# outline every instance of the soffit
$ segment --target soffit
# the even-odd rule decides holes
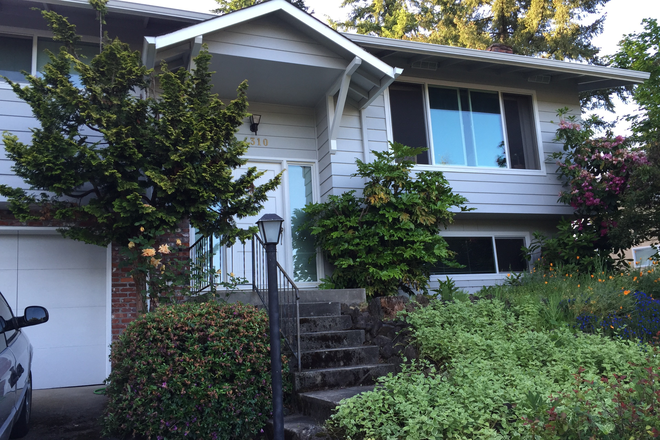
[[[375,56],[389,64],[402,68],[405,72],[429,70],[438,71],[449,69],[468,73],[479,72],[502,76],[515,75],[530,82],[574,83],[579,91],[587,91],[610,87],[625,86],[641,83],[650,77],[649,73],[607,67],[524,56],[408,41],[345,33],[344,35],[367,50]]]

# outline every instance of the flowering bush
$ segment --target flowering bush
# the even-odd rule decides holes
[[[622,198],[634,169],[649,162],[643,150],[634,148],[631,141],[621,136],[615,136],[608,130],[603,137],[596,137],[595,127],[601,123],[596,119],[588,120],[582,125],[577,123],[574,116],[566,116],[567,108],[558,110],[561,119],[555,140],[564,142],[563,152],[555,153],[551,156],[557,160],[559,176],[569,188],[561,192],[559,200],[573,207],[578,218],[577,230],[581,231],[586,229],[594,231],[599,238],[597,247],[607,251],[611,250],[612,245],[607,238],[608,232],[617,226],[617,219],[621,214]],[[615,250],[630,247],[619,244]]]
[[[207,303],[200,304],[188,303],[182,305],[164,306],[154,312],[142,316],[132,323],[113,346],[111,357],[113,368],[106,391],[109,399],[103,420],[104,432],[124,437],[141,436],[152,439],[219,439],[236,440],[252,438],[265,425],[271,406],[271,386],[268,323],[266,314],[251,305]]]
[[[147,297],[149,300],[150,310],[154,310],[160,302],[173,303],[176,299],[184,296],[188,291],[190,284],[190,260],[187,247],[183,246],[180,238],[168,243],[166,235],[159,231],[152,236],[141,227],[142,235],[132,238],[126,246],[121,248],[120,252],[123,258],[123,264],[130,267],[130,273],[134,280],[142,302],[143,312],[147,309]]]

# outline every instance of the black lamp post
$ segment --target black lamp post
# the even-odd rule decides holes
[[[270,330],[270,347],[272,386],[274,440],[284,440],[284,426],[283,403],[280,327],[279,299],[278,295],[276,247],[281,237],[283,219],[275,214],[264,214],[257,223],[262,240],[266,245],[267,265],[268,297],[268,307]]]

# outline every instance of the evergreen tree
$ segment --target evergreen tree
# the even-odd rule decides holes
[[[259,4],[270,0],[216,0],[220,7],[214,10],[215,13],[224,14],[228,13],[252,6],[256,4]],[[305,4],[304,0],[286,0],[290,3],[302,10],[311,13],[310,9]]]
[[[173,72],[163,66],[157,74],[142,65],[140,53],[131,51],[128,45],[116,39],[103,45],[102,51],[87,63],[76,54],[76,43],[80,40],[73,25],[57,13],[44,11],[43,15],[62,46],[58,54],[49,53],[50,61],[39,76],[27,75],[25,88],[5,78],[16,94],[30,106],[39,126],[33,130],[31,143],[21,142],[17,136],[5,132],[3,138],[8,158],[14,161],[13,172],[26,183],[20,187],[0,186],[0,194],[8,198],[12,213],[22,221],[53,219],[67,224],[60,232],[66,237],[102,246],[114,243],[125,246],[135,237],[157,238],[164,231],[173,231],[184,218],[202,232],[218,234],[227,243],[252,234],[238,228],[233,218],[255,215],[259,212],[268,192],[279,184],[280,176],[258,187],[254,183],[261,174],[252,167],[236,178],[233,171],[247,163],[242,157],[247,150],[247,143],[236,139],[235,134],[247,115],[246,83],[239,85],[237,98],[225,106],[211,90],[210,54],[204,49],[196,59],[196,68],[191,72],[183,69]],[[161,91],[158,97],[152,97],[150,90],[156,83]],[[77,85],[72,79],[73,73],[81,79]]]
[[[513,47],[514,53],[549,58],[593,61],[599,49],[590,44],[593,37],[602,31],[604,17],[600,16],[588,24],[583,24],[584,18],[599,13],[599,8],[610,0],[576,0],[568,1],[546,0],[344,0],[342,6],[351,8],[349,18],[343,22],[332,22],[336,28],[357,31],[358,33],[485,50],[491,43],[500,43]]]

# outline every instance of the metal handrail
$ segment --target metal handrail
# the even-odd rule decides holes
[[[195,295],[206,290],[214,290],[215,284],[216,270],[213,264],[213,235],[208,236],[203,236],[199,239],[189,248],[191,280],[191,294]]]
[[[280,312],[280,330],[287,345],[293,354],[297,362],[298,371],[301,371],[300,338],[300,290],[278,262],[277,267],[278,278],[277,282]],[[254,235],[252,242],[252,277],[253,289],[258,295],[267,310],[269,309],[267,281],[267,270],[265,245],[258,235]]]

